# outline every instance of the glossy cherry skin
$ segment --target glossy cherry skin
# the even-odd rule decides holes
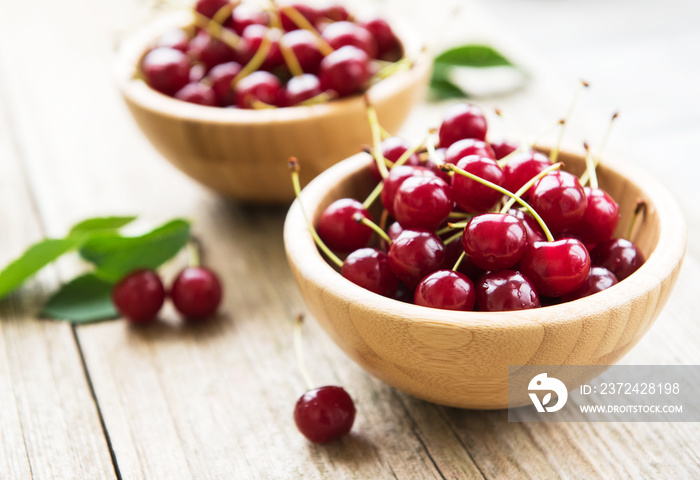
[[[140,269],[132,272],[123,278],[113,287],[111,296],[114,305],[119,313],[129,321],[135,323],[145,323],[154,319],[163,305],[165,297],[165,290],[162,281],[156,272],[152,270]]]
[[[510,192],[515,193],[525,184],[542,171],[551,166],[551,162],[549,158],[542,154],[537,152],[522,152],[515,155],[508,160],[504,168],[505,177],[503,187]],[[522,197],[528,198],[533,189],[532,186]]]
[[[472,281],[464,274],[450,270],[439,270],[427,276],[418,284],[414,296],[414,304],[423,306],[448,310],[469,311],[473,310],[475,302],[475,290]]]
[[[370,214],[358,200],[347,198],[334,201],[325,209],[319,218],[316,228],[318,234],[325,244],[332,250],[339,252],[350,252],[366,246],[373,233],[369,227],[357,222],[352,218],[358,213],[371,220]]]
[[[411,148],[406,140],[402,138],[393,136],[385,139],[381,143],[381,148],[383,156],[388,160],[394,163],[407,151]],[[420,165],[420,158],[414,151],[403,165],[418,166]],[[381,180],[381,176],[378,168],[376,162],[372,162],[370,167],[373,175],[377,180]]]
[[[541,217],[552,232],[561,232],[575,227],[585,214],[587,203],[585,192],[577,177],[567,172],[557,171],[548,174],[533,185],[533,189],[530,195],[530,204]]]
[[[189,82],[189,76],[190,68],[189,57],[179,50],[164,47],[160,47],[152,50],[145,55],[141,64],[141,69],[147,84],[152,88],[166,95],[172,96]]]
[[[317,73],[321,62],[324,57],[319,48],[316,37],[310,32],[306,30],[294,30],[283,35],[280,40],[280,45],[291,50],[299,63],[302,70],[306,73]]]
[[[394,216],[394,200],[396,192],[402,183],[408,178],[414,176],[418,176],[435,177],[435,174],[426,168],[403,165],[392,168],[389,172],[389,175],[385,178],[380,198],[384,207],[391,216]]]
[[[388,258],[387,254],[379,250],[372,248],[361,248],[350,253],[344,261],[341,270],[342,276],[354,283],[373,292],[386,297],[393,297],[397,290],[399,282],[389,267]]]
[[[474,264],[482,270],[500,270],[510,268],[518,262],[523,254],[527,245],[525,229],[520,221],[511,215],[495,214],[483,214],[472,218],[468,223],[463,233],[462,242],[464,250]]]
[[[566,302],[571,301],[588,296],[606,289],[618,283],[617,277],[610,271],[603,267],[592,266],[585,282],[579,289],[562,297],[562,301]]]
[[[378,18],[374,18],[360,24],[372,34],[377,46],[377,57],[382,58],[386,55],[391,53],[401,48],[400,42],[389,24],[384,19]]]
[[[470,138],[476,139],[484,141],[486,137],[487,127],[487,123],[482,111],[480,108],[474,105],[465,103],[460,103],[449,108],[439,130],[440,146],[446,148],[461,139]]]
[[[195,11],[209,18],[213,18],[218,11],[229,3],[229,0],[197,0],[194,7]]]
[[[510,208],[507,213],[519,219],[525,228],[526,232],[526,240],[528,244],[537,241],[546,241],[546,236],[537,221],[529,214],[515,208]]]
[[[596,244],[611,239],[621,218],[619,206],[609,194],[600,188],[593,188],[586,186],[584,190],[587,200],[587,206],[584,214],[580,221],[572,227],[572,231],[586,244]]]
[[[246,27],[253,24],[262,25],[267,25],[269,21],[269,17],[268,14],[256,6],[244,2],[240,4],[233,10],[231,20],[231,26],[238,35],[242,35]]]
[[[217,275],[211,270],[205,267],[199,266],[195,267],[186,267],[176,277],[170,289],[170,296],[176,309],[188,320],[197,320],[207,318],[215,314],[221,302],[223,294],[221,283]]]
[[[328,24],[322,33],[322,37],[329,43],[334,50],[347,46],[353,46],[362,50],[371,58],[376,58],[377,54],[377,45],[375,39],[369,31],[360,25],[346,21],[341,21]]]
[[[607,269],[615,275],[620,282],[636,271],[646,261],[643,254],[631,241],[621,238],[615,238],[599,244],[591,251],[592,263],[597,266],[601,266]]]
[[[535,286],[539,296],[556,297],[563,296],[575,291],[582,286],[588,276],[591,262],[588,252],[583,244],[575,239],[568,238],[549,242],[535,242],[528,245],[520,261],[520,270]]]
[[[262,102],[264,104],[276,106],[279,101],[280,96],[281,84],[278,78],[270,73],[265,71],[256,71],[237,82],[234,91],[235,104],[240,108],[251,108],[256,101]]]
[[[506,140],[502,140],[497,142],[492,142],[490,145],[495,155],[495,159],[499,160],[507,156],[515,151],[519,148],[519,144],[511,141]]]
[[[356,412],[354,403],[349,395],[341,386],[323,386],[306,392],[300,397],[295,406],[294,413],[294,420],[299,431],[309,440],[316,443],[326,443],[341,437],[350,431],[354,422]]]
[[[278,29],[269,29],[265,25],[252,24],[245,28],[241,37],[242,41],[236,52],[237,61],[244,65],[250,61],[259,49],[265,36],[269,34],[270,42],[270,46],[267,54],[260,69],[269,71],[283,64],[283,58],[278,44],[280,33]]]
[[[490,145],[483,141],[475,139],[462,139],[452,144],[446,149],[444,161],[448,163],[456,164],[463,158],[472,155],[477,155],[482,157],[486,157],[491,159],[495,159],[495,154]]]
[[[410,289],[415,289],[419,282],[426,276],[442,267],[446,256],[446,249],[442,241],[433,232],[412,230],[404,230],[392,243],[389,250],[389,265],[396,276]]]
[[[290,5],[295,9],[308,21],[314,26],[323,13],[315,8],[305,4],[294,3]],[[282,10],[280,13],[281,22],[282,26],[285,31],[295,31],[299,28],[293,20]]]
[[[364,90],[370,77],[370,72],[369,57],[364,51],[353,46],[345,46],[325,56],[320,64],[320,79],[323,90],[332,90],[342,97],[358,93]]]
[[[240,72],[242,68],[240,64],[236,62],[228,62],[216,66],[210,70],[208,77],[212,88],[217,98],[218,103],[223,106],[230,105],[233,101],[233,96],[232,81]]]
[[[188,56],[194,61],[198,62],[204,65],[207,71],[217,65],[236,60],[236,52],[223,42],[213,37],[205,30],[201,30],[197,34],[190,42],[187,52]]]
[[[393,204],[393,217],[406,229],[414,229],[435,230],[445,221],[452,210],[453,204],[452,194],[450,186],[442,179],[423,176],[411,176],[403,181],[396,192]]]
[[[283,90],[283,106],[287,107],[297,105],[305,101],[315,97],[322,93],[319,80],[317,76],[310,74],[303,74],[291,78],[287,83]]]
[[[502,197],[501,193],[489,186],[484,185],[474,180],[456,173],[452,176],[452,186],[454,199],[458,206],[466,212],[473,213],[479,213],[487,211],[494,207]],[[476,155],[470,155],[459,160],[457,167],[499,186],[503,183],[504,175],[502,168],[493,159]]]
[[[476,282],[476,300],[479,311],[504,311],[521,310],[540,307],[539,296],[532,282],[516,270],[501,270],[487,273]]]
[[[198,82],[196,83],[190,83],[177,92],[174,97],[179,100],[185,101],[187,102],[205,106],[218,106],[218,103],[216,95],[211,87]]]

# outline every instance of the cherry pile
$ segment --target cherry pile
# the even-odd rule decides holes
[[[527,146],[508,142],[487,142],[487,122],[479,106],[463,103],[450,107],[437,133],[438,142],[429,135],[423,144],[411,147],[403,138],[387,137],[365,150],[375,158],[371,172],[380,183],[365,201],[347,198],[335,201],[323,211],[312,230],[320,247],[339,268],[343,277],[377,294],[429,307],[454,310],[498,311],[527,309],[574,300],[604,290],[629,276],[645,262],[642,252],[629,240],[613,237],[621,217],[617,202],[598,185],[595,170],[597,162],[589,152],[586,172],[579,178],[559,168],[557,147],[548,156]],[[382,203],[381,215],[374,223],[369,207],[378,200]],[[370,126],[377,132],[381,131],[369,107]]]
[[[357,22],[344,7],[337,5],[320,8],[299,4],[277,6],[274,2],[267,8],[230,0],[197,0],[193,8],[194,22],[189,27],[168,32],[161,36],[141,59],[140,72],[147,84],[157,91],[180,100],[206,106],[241,108],[271,108],[310,104],[361,93],[376,79],[383,78],[403,55],[402,45],[388,23],[379,17]]]

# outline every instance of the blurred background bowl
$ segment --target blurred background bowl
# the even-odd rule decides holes
[[[639,198],[646,202],[646,209],[634,241],[648,260],[637,271],[615,286],[591,296],[571,302],[530,310],[507,312],[459,312],[427,308],[401,302],[375,294],[343,278],[319,253],[307,229],[298,200],[290,208],[284,227],[285,246],[289,263],[308,309],[337,345],[365,370],[394,387],[424,400],[450,406],[479,409],[495,409],[508,407],[508,365],[613,365],[642,338],[664,306],[677,277],[685,251],[686,241],[685,223],[678,206],[666,189],[651,177],[627,165],[607,162],[597,167],[599,184],[620,203],[622,216],[616,236],[623,236]],[[325,207],[339,198],[350,197],[363,200],[375,185],[368,168],[368,155],[356,155],[334,166],[309,184],[300,198],[314,223]],[[584,171],[584,158],[563,152],[559,157],[567,170],[578,175]],[[525,397],[514,401],[520,404],[529,400]]]
[[[162,18],[128,38],[120,45],[115,62],[116,79],[120,90],[134,118],[145,135],[162,155],[176,167],[197,181],[230,198],[253,203],[288,203],[294,198],[287,168],[288,156],[297,156],[304,163],[303,184],[340,160],[360,151],[362,145],[371,143],[371,134],[366,118],[365,102],[361,94],[317,105],[263,110],[248,110],[199,106],[171,98],[152,89],[143,81],[135,77],[140,60],[150,45],[163,33],[191,22],[191,16],[185,11]],[[371,103],[375,106],[381,125],[390,132],[396,132],[409,114],[413,105],[424,98],[431,70],[432,58],[419,39],[417,32],[400,24],[391,24],[403,44],[406,56],[414,60],[413,68],[397,72],[369,88],[367,94]]]

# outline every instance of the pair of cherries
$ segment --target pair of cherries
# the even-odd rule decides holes
[[[355,22],[345,8],[337,5],[317,9],[301,3],[265,9],[250,4],[217,0],[198,0],[194,6],[195,22],[189,28],[171,31],[161,36],[141,60],[140,70],[149,86],[160,92],[184,101],[207,106],[246,108],[286,107],[361,93],[367,88],[376,66],[374,60],[399,60],[403,54],[400,42],[387,22],[380,18]]]
[[[139,324],[149,322],[155,319],[165,301],[166,296],[170,297],[177,311],[185,318],[189,320],[196,320],[208,318],[216,313],[222,298],[222,290],[221,283],[217,275],[211,270],[205,267],[197,266],[190,266],[182,270],[176,277],[167,295],[162,280],[156,271],[148,269],[139,269],[130,273],[114,285],[112,292],[112,300],[118,312],[130,322]]]

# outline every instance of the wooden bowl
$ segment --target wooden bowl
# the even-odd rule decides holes
[[[161,33],[189,24],[191,16],[182,12],[161,19],[128,39],[120,46],[115,63],[116,80],[127,105],[144,134],[166,159],[190,177],[226,196],[246,202],[265,203],[292,202],[293,193],[287,168],[288,156],[297,156],[304,164],[303,184],[333,164],[359,151],[362,145],[372,143],[362,94],[318,105],[264,110],[246,110],[205,107],[173,99],[150,88],[141,80],[135,78],[136,68],[146,50]],[[407,117],[413,105],[424,97],[431,69],[431,56],[419,41],[416,33],[400,25],[395,30],[402,41],[407,56],[416,61],[411,69],[396,73],[371,87],[367,92],[383,127],[391,132],[396,131]]]
[[[651,177],[628,166],[609,162],[598,167],[599,183],[620,203],[622,216],[617,237],[627,228],[637,199],[644,199],[647,208],[635,241],[648,260],[637,272],[610,289],[576,301],[531,310],[508,312],[455,312],[416,306],[377,295],[346,280],[321,256],[307,230],[298,200],[290,208],[284,227],[284,241],[291,269],[310,312],[339,346],[365,370],[394,387],[424,400],[455,407],[479,409],[495,409],[508,407],[508,365],[610,365],[616,362],[636,344],[649,328],[665,304],[677,277],[685,250],[686,232],[680,209],[667,191]],[[336,199],[350,197],[363,200],[374,185],[369,172],[367,155],[356,155],[336,165],[311,182],[304,190],[301,199],[309,216],[315,221],[326,206]],[[584,169],[584,159],[564,152],[560,157],[569,171],[579,175]]]

